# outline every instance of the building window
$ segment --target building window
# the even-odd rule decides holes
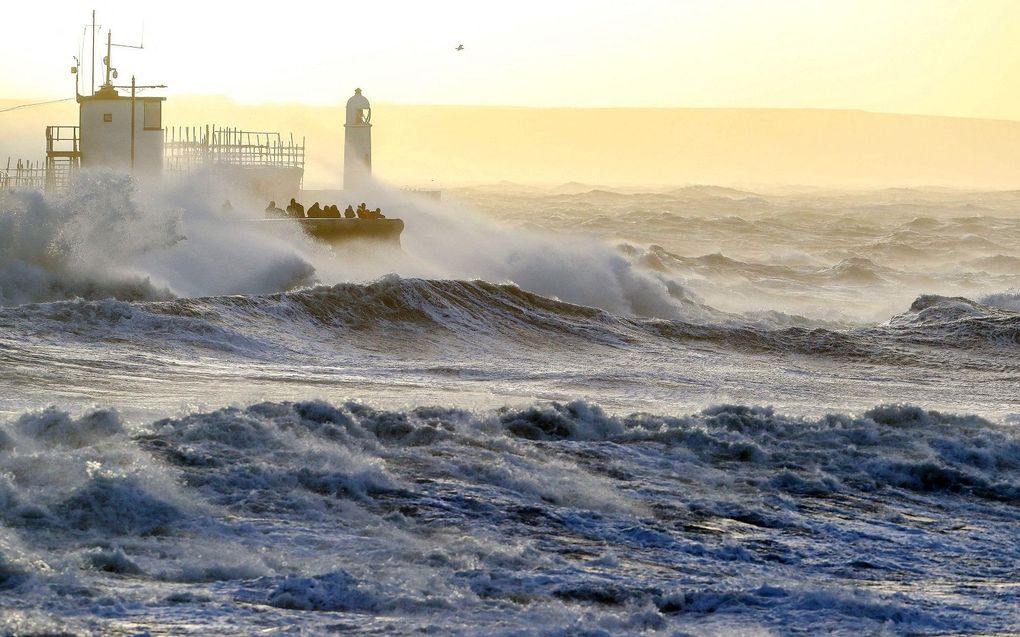
[[[144,130],[162,130],[161,119],[161,101],[147,101],[143,103],[143,126]]]
[[[112,122],[112,113],[104,113],[103,116],[103,122],[108,123]]]

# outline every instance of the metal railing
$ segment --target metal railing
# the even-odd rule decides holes
[[[200,127],[176,127],[164,129],[164,147],[165,167],[168,172],[186,172],[204,166],[215,164],[248,167],[305,168],[305,149],[304,138],[297,144],[292,135],[286,140],[278,132],[248,131],[234,128]]]
[[[12,158],[7,158],[6,167],[0,167],[0,191],[6,191],[25,188],[30,189],[41,189],[45,187],[47,170],[42,162],[35,162],[18,159],[12,165]]]
[[[298,184],[302,179],[305,162],[305,141],[296,142],[291,134],[286,140],[280,133],[210,126],[200,127],[176,127],[164,129],[164,163],[166,171],[172,173],[190,172],[209,165],[226,165],[247,168],[284,168],[296,170]],[[46,131],[46,162],[7,159],[6,167],[0,166],[0,190],[12,190],[18,188],[44,189],[48,192],[63,190],[72,182],[80,169],[81,161],[80,127],[76,126],[47,126]]]
[[[79,126],[47,126],[46,131],[47,146],[45,188],[48,193],[64,189],[72,182],[80,167],[81,156],[79,130]]]

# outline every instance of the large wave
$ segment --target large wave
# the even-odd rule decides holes
[[[200,297],[158,302],[96,301],[68,301],[0,308],[0,323],[12,334],[30,334],[68,344],[76,341],[130,344],[143,350],[162,351],[165,347],[232,352],[249,358],[278,360],[362,348],[423,353],[437,347],[453,356],[514,349],[582,352],[603,346],[638,351],[696,345],[743,352],[799,353],[848,360],[954,366],[961,362],[955,355],[934,355],[955,350],[986,357],[988,364],[1014,366],[1010,354],[1020,343],[1020,313],[965,299],[934,296],[920,296],[909,309],[879,326],[844,328],[784,316],[741,317],[719,313],[689,300],[692,318],[667,320],[634,317],[545,297],[513,285],[473,281],[405,279],[392,275],[367,284],[347,283],[268,295]]]
[[[261,234],[252,225],[214,214],[211,204],[183,183],[161,191],[142,191],[130,177],[109,173],[91,173],[82,175],[67,191],[54,197],[30,190],[4,194],[0,200],[0,303],[11,304],[72,298],[138,300],[162,299],[197,293],[266,293],[310,283],[314,269],[296,252]]]
[[[109,296],[131,300],[166,298],[171,297],[171,291],[152,283],[150,279],[132,270],[131,260],[149,249],[172,245],[180,239],[175,232],[176,220],[172,216],[160,219],[144,216],[131,201],[127,178],[110,177],[106,179],[83,178],[67,196],[51,199],[34,190],[0,194],[0,303],[11,304],[67,298],[101,298]]]
[[[73,298],[139,300],[230,294],[262,294],[299,288],[316,282],[367,281],[389,273],[515,283],[537,293],[626,315],[678,318],[698,309],[680,281],[638,266],[610,245],[590,237],[556,235],[510,227],[458,210],[414,199],[380,186],[373,199],[392,214],[409,217],[403,251],[330,249],[304,236],[297,227],[267,226],[256,221],[263,214],[244,201],[225,211],[214,200],[216,174],[201,173],[146,190],[126,176],[98,173],[83,176],[67,193],[55,198],[23,190],[0,199],[0,221],[5,239],[0,245],[0,303],[13,304]]]
[[[238,200],[232,210],[222,210],[217,173],[200,173],[145,189],[124,176],[89,174],[59,198],[23,191],[0,199],[0,303],[13,304],[74,298],[136,300],[280,292],[318,284],[365,283],[391,273],[410,278],[466,280],[512,283],[537,294],[626,316],[718,323],[728,319],[722,311],[761,325],[808,324],[824,328],[882,321],[922,293],[978,298],[1016,285],[1015,264],[1004,257],[1014,225],[1007,218],[925,216],[886,220],[878,203],[806,198],[761,198],[707,188],[684,189],[674,193],[619,194],[601,192],[498,200],[495,214],[485,215],[454,198],[441,204],[381,186],[367,196],[390,213],[407,221],[402,250],[328,248],[309,239],[295,227],[260,224],[261,205]],[[649,241],[618,240],[629,233]],[[679,247],[661,247],[660,240]]]
[[[933,346],[968,347],[995,346],[1013,349],[1020,345],[1020,312],[1015,304],[1015,294],[986,296],[984,304],[960,297],[950,298],[933,295],[924,295],[915,300],[907,312],[892,318],[886,325],[899,338],[908,339]]]
[[[387,411],[356,402],[274,402],[202,411],[133,426],[109,408],[73,414],[54,409],[25,413],[0,426],[0,629],[10,632],[117,632],[122,624],[156,616],[163,629],[242,634],[267,626],[296,625],[315,633],[354,621],[398,634],[433,632],[477,634],[575,634],[578,623],[611,634],[669,634],[710,625],[723,632],[804,628],[846,634],[862,632],[999,631],[1016,624],[1007,596],[1017,553],[1012,541],[1020,495],[1020,441],[1012,429],[972,416],[947,414],[908,405],[882,405],[862,413],[797,419],[760,406],[718,405],[680,418],[648,414],[613,416],[582,400],[477,412],[440,406]],[[982,583],[957,590],[947,606],[939,583],[963,577]]]

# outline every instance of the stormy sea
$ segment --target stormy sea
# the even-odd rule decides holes
[[[446,190],[441,202],[381,187],[371,200],[406,223],[401,249],[324,246],[293,228],[261,222],[264,207],[203,197],[214,174],[150,190],[117,175],[96,173],[59,196],[23,191],[0,195],[0,635],[581,635],[994,634],[1020,630],[1020,192],[971,192],[931,188],[847,191],[795,188],[752,191],[709,186],[622,189],[573,184],[544,188],[505,184]]]

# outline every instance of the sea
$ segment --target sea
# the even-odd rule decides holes
[[[57,196],[27,190],[0,194],[0,635],[884,635],[1017,634],[1020,624],[1020,193],[923,188],[844,190],[809,188],[526,186],[510,183],[449,189],[437,200],[379,185],[368,202],[407,224],[399,247],[321,245],[290,225],[261,222],[263,202],[222,204],[214,172],[156,186],[97,172]]]

